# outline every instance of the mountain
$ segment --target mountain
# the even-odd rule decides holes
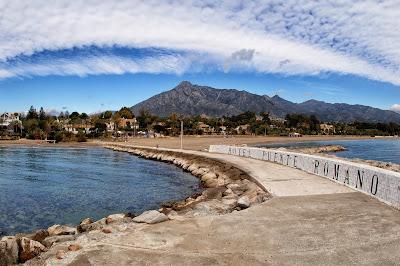
[[[316,115],[320,120],[330,122],[338,121],[343,122],[361,121],[364,122],[393,122],[400,123],[400,114],[394,112],[361,105],[353,105],[341,103],[337,103],[333,104],[315,100],[311,100],[301,103],[294,103],[286,100],[276,95],[272,97],[265,95],[259,95],[233,89],[217,89],[206,86],[194,85],[186,81],[182,81],[179,85],[172,89],[154,96],[131,107],[132,111],[137,114],[142,110],[146,110],[155,115],[164,117],[174,113],[185,115],[205,115],[218,117],[236,115],[245,111],[262,112],[270,112],[271,116],[282,117],[289,113],[300,113],[308,115]]]

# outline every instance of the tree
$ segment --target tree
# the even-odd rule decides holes
[[[140,126],[145,129],[148,129],[148,127],[152,122],[153,118],[149,111],[147,110],[141,110],[138,117],[137,118]]]
[[[58,117],[59,119],[63,119],[65,117],[64,112],[61,111]]]
[[[38,117],[38,115],[36,109],[32,106],[31,106],[28,112],[26,119],[37,119]]]
[[[128,119],[132,119],[134,116],[133,112],[128,108],[126,107],[122,107],[124,108],[121,108],[118,112],[121,118]]]
[[[79,117],[84,120],[88,119],[90,117],[85,113],[81,113],[81,115]]]
[[[260,115],[262,118],[262,122],[265,124],[269,125],[271,122],[270,118],[269,117],[269,113],[263,112],[261,112]]]
[[[46,114],[43,108],[44,107],[41,107],[39,113],[39,120],[45,120],[46,118]]]
[[[70,114],[69,117],[69,118],[73,120],[79,118],[80,116],[81,115],[77,112],[74,112]]]
[[[112,111],[106,111],[102,114],[102,118],[105,119],[110,119],[112,117],[113,113]]]

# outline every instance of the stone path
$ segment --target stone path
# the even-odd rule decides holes
[[[79,265],[400,265],[400,212],[368,196],[323,178],[294,169],[266,162],[246,158],[200,152],[190,152],[229,162],[242,169],[247,171],[273,194],[273,198],[257,206],[241,211],[219,216],[210,216],[179,220],[174,220],[149,226],[130,224],[118,233],[106,235],[101,233],[88,234],[88,244],[74,255],[61,261],[51,259],[34,262],[30,265],[56,264]]]

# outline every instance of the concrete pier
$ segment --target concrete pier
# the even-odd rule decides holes
[[[398,265],[400,260],[400,212],[374,198],[325,178],[296,169],[270,162],[231,155],[194,151],[185,151],[175,150],[174,151],[195,154],[223,162],[228,162],[245,171],[267,189],[274,197],[259,205],[245,210],[224,215],[196,217],[180,220],[173,220],[153,225],[127,226],[116,233],[108,234],[97,233],[89,234],[82,249],[62,260],[56,260],[53,255],[57,250],[48,251],[47,257],[30,261],[29,265],[198,265]]]

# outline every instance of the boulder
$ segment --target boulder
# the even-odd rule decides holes
[[[247,189],[247,185],[245,184],[239,183],[241,184],[236,183],[232,183],[227,185],[227,188],[231,189],[232,192],[238,195],[240,195],[244,193]]]
[[[92,218],[87,218],[83,220],[82,220],[80,224],[81,225],[86,225],[91,224],[94,222],[90,219]]]
[[[249,197],[247,196],[243,196],[239,198],[237,202],[237,204],[240,208],[245,209],[243,208],[247,208],[249,207],[251,203]]]
[[[103,233],[108,234],[112,233],[111,229],[107,228],[103,228],[102,231]]]
[[[58,250],[56,254],[56,258],[60,260],[65,258],[66,256],[66,252],[63,250]]]
[[[41,243],[44,239],[48,237],[49,235],[48,231],[43,229],[41,229],[37,231],[31,236],[27,238],[31,238],[29,239],[36,241]]]
[[[47,246],[45,247],[50,247],[55,243],[60,243],[69,241],[73,241],[77,238],[76,237],[75,235],[54,235],[56,236],[52,236],[48,237],[42,241],[43,245]]]
[[[106,224],[108,224],[116,222],[123,220],[127,217],[126,214],[120,213],[122,214],[115,214],[107,216],[106,220]]]
[[[232,190],[230,188],[226,189],[223,193],[223,196],[228,196],[234,194]]]
[[[81,224],[77,226],[77,232],[81,233],[84,232],[88,232],[94,230],[101,230],[104,226],[105,225],[101,223],[97,221],[98,222],[96,222],[89,224]]]
[[[228,206],[228,207],[232,209],[236,207],[237,203],[237,200],[233,198],[222,198],[222,203]]]
[[[71,251],[77,251],[81,249],[81,246],[77,244],[72,244],[68,246],[68,250]]]
[[[169,219],[166,215],[155,210],[151,210],[149,211],[143,212],[142,214],[134,218],[133,219],[134,222],[142,223],[153,224],[163,222],[169,220]]]
[[[38,242],[24,237],[20,239],[19,254],[19,258],[21,262],[24,262],[31,259],[35,257],[46,250],[45,246]]]
[[[217,215],[229,213],[231,209],[230,207],[219,200],[215,199],[214,199],[203,202],[201,202],[197,204],[192,207],[192,211],[189,211],[188,214],[192,216],[207,215]]]
[[[47,230],[50,236],[59,235],[72,235],[76,234],[76,229],[65,225],[54,225],[50,227]]]
[[[16,237],[8,236],[1,238],[0,245],[0,266],[13,265],[18,263],[19,249]]]
[[[210,179],[217,179],[217,175],[216,174],[212,172],[208,172],[208,173],[203,174],[201,178],[201,180],[205,182]]]
[[[204,182],[206,187],[210,188],[214,188],[218,186],[218,181],[215,179],[208,179]]]

